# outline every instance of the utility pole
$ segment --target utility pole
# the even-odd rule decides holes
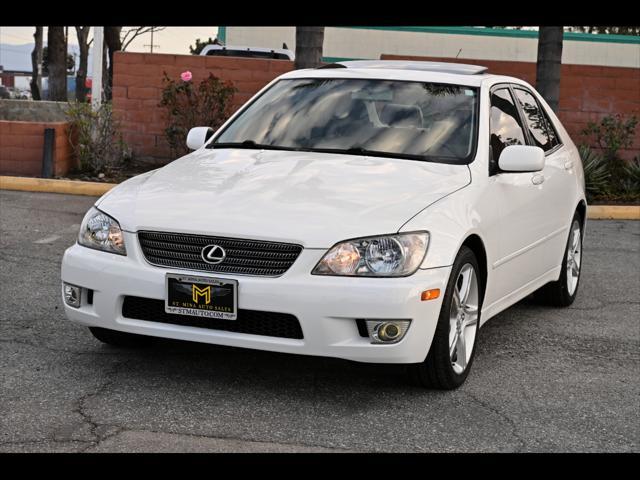
[[[150,53],[153,53],[153,50],[154,46],[156,47],[160,47],[159,45],[154,45],[153,39],[153,36],[155,27],[151,27],[150,34],[151,32],[151,44],[145,44],[142,46],[149,46],[150,48]]]
[[[40,47],[36,52],[37,66],[37,83],[38,91],[40,95],[40,99],[44,99],[42,87],[42,78],[43,70],[42,66],[43,62],[43,49],[42,45],[43,41],[42,39],[43,33],[42,34],[43,27],[39,27],[40,29],[40,41],[39,39]]]
[[[100,106],[102,98],[102,87],[103,65],[103,49],[104,27],[94,27],[93,54],[92,83],[92,87],[91,91],[92,97],[91,101],[93,110],[97,110]]]
[[[68,76],[69,73],[67,65],[68,63],[68,26],[65,26],[65,55],[64,59],[65,69],[65,76]]]

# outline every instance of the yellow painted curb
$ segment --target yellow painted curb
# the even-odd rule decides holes
[[[68,194],[94,196],[101,196],[112,188],[118,184],[107,183],[50,179],[34,178],[26,177],[0,176],[0,189],[11,190],[57,193]]]
[[[631,220],[640,220],[640,205],[636,206],[601,205],[593,205],[588,206],[587,219],[608,219]]]
[[[94,196],[101,196],[112,188],[118,184],[80,181],[34,178],[28,177],[0,176],[0,189],[9,190],[31,191]],[[588,207],[587,219],[608,219],[631,220],[640,220],[640,205],[636,206],[601,205],[592,205]]]

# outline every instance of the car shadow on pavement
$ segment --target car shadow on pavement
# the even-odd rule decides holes
[[[306,397],[310,390],[365,396],[383,391],[390,393],[395,392],[436,395],[449,393],[425,389],[411,383],[406,367],[402,365],[363,363],[343,359],[274,352],[169,339],[155,337],[147,347],[136,349],[114,347],[97,343],[98,347],[125,360],[127,374],[144,384],[154,377],[156,382],[168,379],[178,388],[183,385],[187,388],[204,388],[244,390],[249,393],[257,388],[275,392],[286,390],[288,394],[295,395],[297,391]],[[501,314],[481,329],[484,334],[478,340],[476,356],[481,355],[486,344],[498,349],[505,339],[498,328],[490,327],[501,320]],[[509,324],[534,314],[542,307],[534,297],[528,297],[510,310],[516,315],[509,315],[504,320]],[[460,390],[465,390],[464,384]]]

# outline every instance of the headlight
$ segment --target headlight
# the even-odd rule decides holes
[[[82,222],[78,238],[78,243],[83,246],[104,251],[122,255],[126,255],[123,233],[117,221],[108,215],[92,207],[85,216]]]
[[[429,232],[413,232],[392,235],[388,235],[356,239],[338,243],[329,250],[313,270],[311,274],[326,275],[357,276],[390,277],[407,276],[413,274],[419,267],[425,256],[429,241]]]

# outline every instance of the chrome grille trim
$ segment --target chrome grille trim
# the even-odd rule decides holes
[[[153,265],[168,268],[174,267],[183,269],[244,275],[265,276],[279,276],[285,273],[295,261],[303,249],[302,245],[256,240],[246,240],[242,239],[189,234],[148,231],[138,231],[138,237],[140,246],[146,261]],[[221,246],[227,253],[226,257],[222,263],[215,265],[204,262],[201,256],[203,246],[214,244]]]

